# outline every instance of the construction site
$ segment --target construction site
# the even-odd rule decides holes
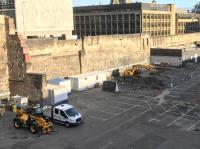
[[[113,0],[107,5],[73,7],[72,0],[46,0],[0,0],[0,130],[0,149],[31,149],[35,148],[62,149],[193,149],[199,149],[200,125],[200,91],[198,87],[200,83],[200,15],[195,12],[189,12],[178,9],[175,4],[160,4],[154,1],[147,3],[133,2],[129,0]]]

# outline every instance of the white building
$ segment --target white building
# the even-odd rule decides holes
[[[67,39],[71,39],[72,37],[72,30],[74,29],[73,24],[73,11],[72,0],[15,0],[16,25],[18,34],[26,37],[29,36],[37,36],[41,37],[58,36],[65,35]]]

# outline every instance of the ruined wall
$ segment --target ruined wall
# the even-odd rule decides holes
[[[200,33],[192,33],[190,34],[176,35],[161,37],[152,37],[151,40],[151,45],[152,49],[154,47],[163,47],[161,48],[172,47],[174,48],[178,47],[183,46],[183,45],[193,43],[197,41],[200,41],[199,36],[200,38]]]
[[[6,17],[0,15],[0,92],[5,92],[9,91],[9,81],[8,83],[9,76],[8,71],[8,67],[7,62],[8,64],[7,53],[7,48],[6,41],[7,35],[6,37],[8,30],[8,22],[6,18]]]
[[[147,58],[149,53],[149,45],[148,47],[149,40],[149,36],[145,35],[141,36],[136,34],[137,35],[118,36],[120,35],[107,36],[87,37],[83,40],[72,41],[65,41],[53,39],[44,39],[26,40],[25,44],[28,50],[27,54],[28,60],[26,63],[26,67],[27,73],[41,73],[46,74],[48,79],[56,77],[66,77],[72,75],[88,72],[102,70],[106,70],[118,67],[132,64],[137,63],[143,63],[147,62]]]
[[[77,41],[71,41],[52,39],[37,39],[33,40],[26,40],[25,44],[27,48],[27,52],[26,57],[27,57],[26,64],[26,69],[27,73],[39,73],[46,74],[48,78],[59,77],[67,77],[68,75],[79,74],[80,72],[79,56],[79,52],[82,48],[82,42],[81,40]]]
[[[42,74],[26,74],[24,78],[24,80],[10,80],[10,88],[12,95],[16,95],[25,96],[29,98],[29,102],[38,102],[42,103],[43,100],[47,98],[47,90],[46,85],[47,87],[46,75]]]
[[[89,37],[85,38],[84,43],[84,50],[85,54],[82,57],[82,68],[83,72],[88,72],[100,70],[107,70],[116,68],[121,66],[125,66],[140,63],[148,63],[149,51],[149,37],[148,35],[144,35],[140,36],[140,34],[137,34],[133,35],[127,35],[125,36],[121,35],[101,36],[93,37]]]
[[[15,35],[10,35],[12,30],[10,29],[9,20],[4,17],[0,17],[0,39],[1,37],[0,45],[0,90],[9,91],[9,86],[12,95],[18,94],[24,96],[29,96],[31,102],[47,98],[46,83],[46,79],[58,77],[66,77],[72,75],[94,71],[115,69],[129,65],[141,63],[148,63],[149,59],[150,47],[181,47],[185,44],[193,43],[199,40],[200,33],[162,37],[152,38],[145,34],[123,35],[98,36],[94,37],[87,37],[83,40],[63,40],[42,38],[38,39],[24,39]],[[8,82],[9,79],[10,85]]]

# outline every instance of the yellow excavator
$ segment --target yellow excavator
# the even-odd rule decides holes
[[[136,68],[134,66],[131,68],[129,68],[124,71],[124,77],[133,77],[140,73],[140,70]]]
[[[43,116],[42,108],[40,107],[29,107],[25,109],[18,109],[16,112],[16,116],[13,120],[13,124],[16,129],[19,129],[23,127],[29,129],[31,133],[35,134],[38,133],[47,134],[53,131],[53,124],[50,120],[49,118]]]

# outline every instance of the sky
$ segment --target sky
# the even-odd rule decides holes
[[[178,8],[188,8],[188,9],[193,7],[197,2],[200,2],[200,0],[157,0],[157,2],[166,4],[169,3],[173,3],[173,4],[175,3]],[[73,0],[74,6],[83,6],[90,5],[109,4],[110,2],[110,0]],[[136,0],[139,2],[150,2],[153,0]]]

